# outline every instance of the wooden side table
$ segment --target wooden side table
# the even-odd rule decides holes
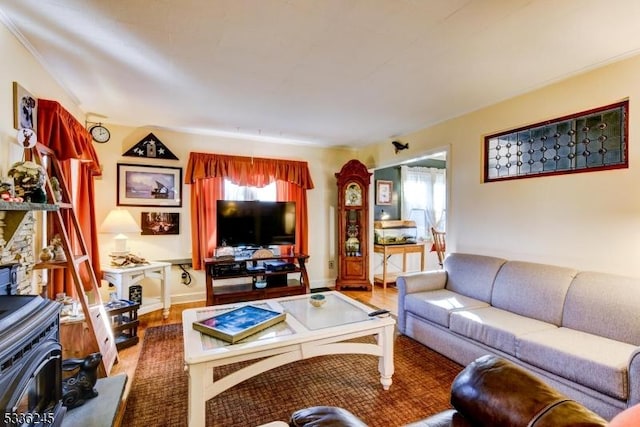
[[[388,283],[395,283],[397,277],[400,273],[391,273],[387,272],[387,264],[389,256],[396,254],[402,254],[403,260],[402,272],[406,272],[406,255],[409,253],[419,253],[421,262],[421,272],[425,269],[425,243],[417,243],[413,244],[389,245],[374,245],[374,253],[380,253],[383,257],[383,274],[374,275],[374,283],[380,283],[385,290]]]
[[[125,267],[102,266],[103,278],[116,288],[117,295],[119,299],[129,299],[128,295],[124,295],[122,291],[128,291],[129,287],[140,282],[146,278],[158,279],[161,283],[161,294],[160,298],[156,298],[144,297],[138,311],[139,315],[145,314],[163,308],[163,318],[168,318],[171,306],[170,283],[170,273],[171,263],[167,262],[156,262],[152,261],[147,264]]]

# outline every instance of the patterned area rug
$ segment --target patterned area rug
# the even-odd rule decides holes
[[[384,427],[404,425],[449,408],[450,383],[463,367],[404,336],[398,336],[395,342],[395,372],[391,388],[387,391],[382,390],[377,369],[377,358],[365,355],[345,355],[323,356],[297,362],[268,371],[239,384],[207,402],[207,426],[255,426],[276,420],[287,421],[292,412],[301,408],[318,405],[342,406],[352,412],[372,427]],[[146,426],[187,426],[187,375],[183,369],[182,324],[172,324],[146,329],[141,353],[132,388],[128,398],[122,427]],[[215,374],[225,375],[245,365],[240,363],[217,369]]]

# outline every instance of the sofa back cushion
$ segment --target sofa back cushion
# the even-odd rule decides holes
[[[491,298],[493,285],[496,276],[501,267],[506,261],[505,259],[481,255],[457,253],[452,253],[446,257],[444,264],[444,268],[448,274],[446,288],[451,291],[473,298],[489,303]]]
[[[577,273],[576,269],[519,261],[509,261],[502,266],[495,280],[491,302],[494,307],[498,308],[560,326],[562,321],[565,298],[570,285]]]
[[[640,279],[609,274],[590,272],[580,272],[573,281],[568,291],[564,311],[563,326],[635,345],[640,345]]]

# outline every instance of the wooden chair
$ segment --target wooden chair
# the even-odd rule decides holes
[[[431,231],[433,239],[432,251],[435,251],[437,256],[440,267],[443,267],[446,245],[445,244],[445,239],[446,233],[438,231],[435,228],[431,227]]]

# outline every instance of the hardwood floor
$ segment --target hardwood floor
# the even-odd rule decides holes
[[[166,324],[181,323],[183,310],[205,306],[205,301],[193,303],[172,305],[170,315],[167,319],[163,319],[161,310],[146,314],[139,317],[140,325],[138,329],[138,334],[140,341],[137,345],[120,350],[118,354],[119,360],[112,369],[110,375],[125,373],[128,377],[127,385],[124,394],[124,403],[121,407],[116,425],[120,426],[126,403],[126,399],[133,383],[135,372],[142,347],[144,338],[145,329]],[[393,315],[397,315],[397,290],[393,287],[388,287],[384,289],[374,286],[373,291],[355,290],[346,290],[341,292],[346,295],[365,304],[389,310]]]

